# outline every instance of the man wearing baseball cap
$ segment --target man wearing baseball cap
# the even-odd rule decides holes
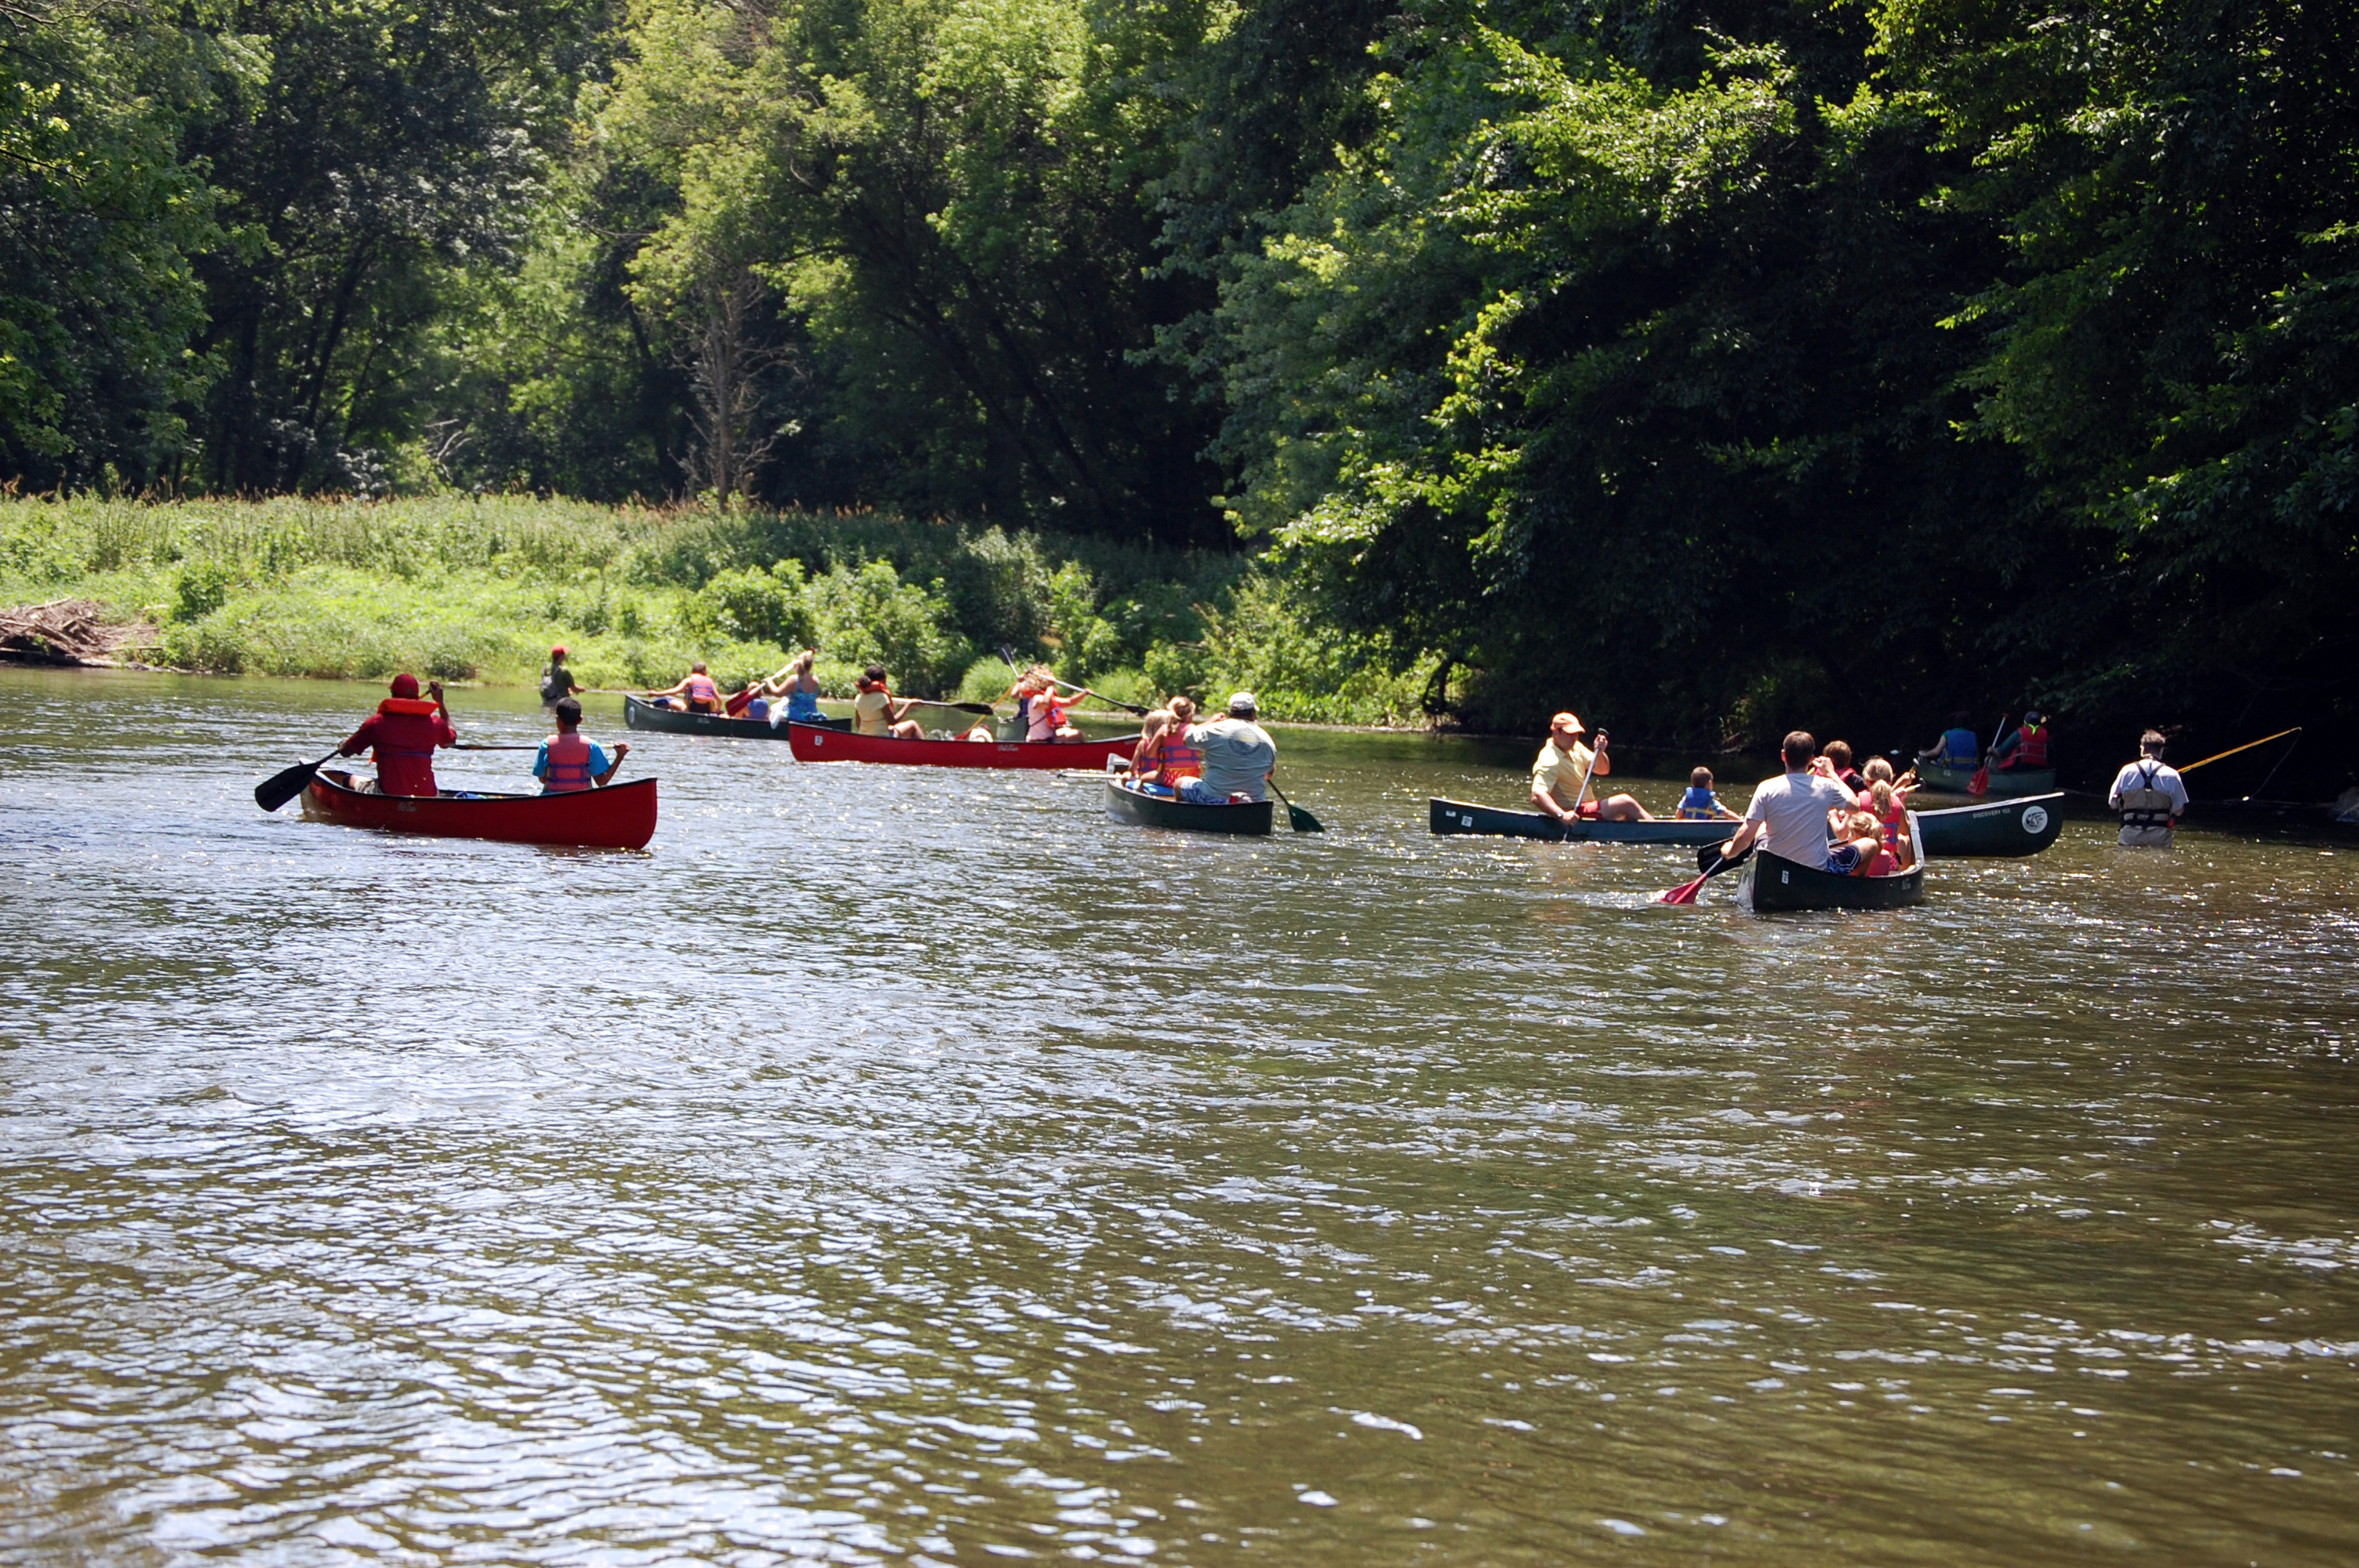
[[[416,676],[403,672],[391,679],[388,697],[338,750],[347,757],[369,749],[376,770],[376,792],[389,795],[431,797],[439,793],[432,762],[434,750],[456,744],[457,737],[444,704],[440,681],[429,682],[423,698]]]
[[[576,696],[586,690],[576,684],[565,664],[569,649],[560,643],[550,650],[549,662],[541,676],[540,691],[544,705],[553,705],[560,699],[570,696]]]
[[[1594,751],[1578,739],[1586,731],[1579,717],[1570,711],[1556,713],[1551,721],[1549,737],[1534,762],[1530,796],[1539,811],[1564,823],[1575,820],[1640,821],[1653,819],[1634,797],[1625,793],[1605,798],[1602,791],[1590,789],[1594,781],[1611,774],[1612,767],[1605,731],[1596,734]]]
[[[1181,799],[1202,804],[1224,804],[1240,798],[1256,802],[1266,800],[1267,781],[1274,770],[1277,754],[1274,740],[1257,724],[1257,701],[1251,692],[1239,691],[1230,698],[1225,717],[1187,729],[1187,741],[1201,753],[1201,775],[1180,779],[1177,788]]]

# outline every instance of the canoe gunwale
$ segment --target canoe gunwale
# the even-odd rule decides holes
[[[807,762],[870,762],[895,765],[1054,771],[1080,766],[1086,772],[1103,768],[1109,756],[1126,757],[1136,750],[1137,735],[1077,741],[989,741],[909,740],[867,734],[791,720],[785,725],[795,759]]]

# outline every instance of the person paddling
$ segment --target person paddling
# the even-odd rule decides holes
[[[1578,716],[1569,711],[1557,713],[1551,719],[1549,737],[1534,762],[1531,779],[1531,800],[1541,812],[1561,822],[1571,823],[1577,816],[1582,820],[1646,821],[1654,819],[1633,796],[1624,793],[1608,798],[1582,799],[1587,784],[1613,773],[1606,732],[1599,731],[1593,751],[1578,739],[1586,730]]]
[[[2161,762],[2166,747],[2165,736],[2150,729],[2140,736],[2141,759],[2122,768],[2108,795],[2109,805],[2120,814],[2119,844],[2124,847],[2170,848],[2174,841],[2176,822],[2187,808],[2189,798],[2180,773]]]
[[[559,731],[542,741],[531,771],[543,784],[543,794],[575,793],[609,784],[631,749],[627,742],[618,742],[611,761],[603,747],[578,733],[583,713],[578,699],[569,696],[553,705]]]
[[[1849,815],[1854,808],[1854,795],[1833,777],[1832,765],[1818,756],[1816,741],[1806,731],[1788,732],[1781,746],[1785,773],[1758,784],[1748,806],[1743,826],[1721,851],[1725,861],[1734,861],[1766,836],[1766,847],[1780,858],[1812,870],[1830,870],[1829,842],[1833,811]]]
[[[797,656],[771,695],[783,695],[786,699],[783,708],[773,707],[768,719],[774,727],[782,722],[819,723],[824,719],[818,702],[822,690],[813,673],[817,649],[810,647]]]
[[[924,738],[921,725],[907,717],[919,704],[919,698],[902,699],[897,707],[889,688],[887,671],[881,663],[867,665],[862,677],[857,681],[853,707],[854,730],[861,734],[914,740]]]
[[[658,702],[677,697],[679,706],[687,711],[723,714],[724,709],[723,700],[703,661],[692,662],[690,673],[672,687],[646,693],[649,700]]]
[[[1277,751],[1272,739],[1257,723],[1257,701],[1253,693],[1241,691],[1231,697],[1225,717],[1204,724],[1182,727],[1179,731],[1185,746],[1194,749],[1201,761],[1201,775],[1182,775],[1175,786],[1181,800],[1201,804],[1226,804],[1238,800],[1259,802],[1266,800],[1268,778],[1274,772]]]
[[[1990,753],[1989,764],[1993,773],[2038,772],[2049,769],[2050,731],[2042,714],[2037,710],[2027,710],[2018,727],[2007,734]]]
[[[338,748],[338,754],[349,756],[371,749],[376,771],[375,791],[386,795],[432,797],[440,793],[432,764],[434,750],[456,744],[457,736],[444,704],[440,682],[429,682],[430,699],[421,698],[416,676],[403,672],[391,679],[388,697],[379,704],[376,712]]]
[[[566,664],[569,649],[561,644],[551,647],[549,663],[540,677],[539,688],[543,705],[553,705],[561,698],[581,694],[586,690],[576,684]]]

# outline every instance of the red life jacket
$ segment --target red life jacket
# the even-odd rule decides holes
[[[577,731],[558,733],[547,739],[547,769],[543,782],[543,793],[573,793],[593,788],[594,782],[592,767],[592,743]]]
[[[1036,695],[1028,700],[1027,739],[1034,741],[1054,741],[1058,729],[1064,724],[1066,713],[1073,699],[1068,698],[1060,702],[1054,691]]]
[[[380,791],[390,795],[433,796],[439,792],[431,763],[435,747],[455,739],[432,699],[387,697],[380,702],[375,716],[362,728],[372,751]]]
[[[2017,730],[2018,746],[2007,766],[2017,769],[2046,769],[2049,765],[2049,733],[2044,724],[2037,727],[2022,726]]]

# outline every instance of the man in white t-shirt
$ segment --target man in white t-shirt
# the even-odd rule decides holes
[[[1810,733],[1798,730],[1786,735],[1781,750],[1786,772],[1757,785],[1746,810],[1744,823],[1723,853],[1732,860],[1744,853],[1766,834],[1765,848],[1786,860],[1814,870],[1829,870],[1829,811],[1853,808],[1855,796],[1833,776],[1831,764],[1817,757],[1817,743]]]

